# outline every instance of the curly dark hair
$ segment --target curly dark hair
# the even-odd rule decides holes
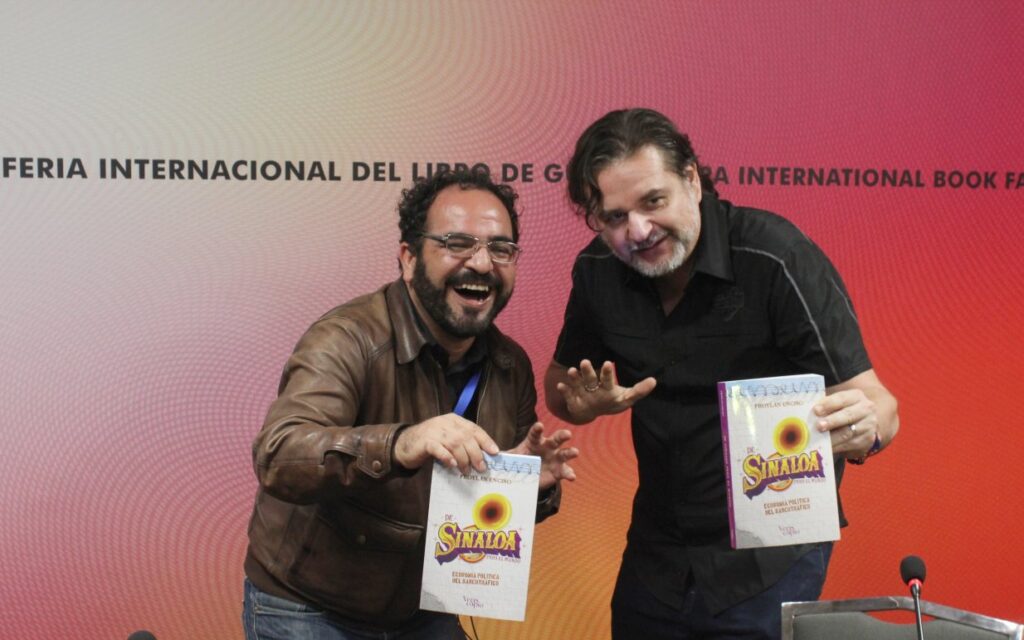
[[[603,116],[588,127],[577,142],[573,156],[567,167],[568,195],[575,206],[577,215],[583,217],[591,227],[591,217],[598,212],[602,197],[596,178],[599,172],[612,163],[631,156],[645,146],[652,145],[658,148],[673,171],[683,177],[689,165],[695,165],[700,176],[702,189],[717,195],[712,181],[700,169],[695,152],[687,135],[679,132],[675,125],[664,115],[651,109],[633,108],[612,111]]]
[[[414,254],[418,254],[425,228],[428,211],[440,192],[449,186],[457,185],[464,190],[477,189],[489,191],[501,201],[509,215],[513,231],[512,241],[517,243],[519,235],[518,213],[515,206],[518,196],[512,187],[494,182],[489,171],[482,167],[477,166],[469,169],[458,169],[446,170],[435,173],[428,178],[418,178],[411,187],[403,190],[397,209],[399,214],[400,240],[409,244]]]

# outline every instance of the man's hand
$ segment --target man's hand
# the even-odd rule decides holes
[[[831,393],[815,406],[815,413],[818,417],[818,427],[820,431],[828,431],[831,438],[833,453],[844,454],[849,458],[860,458],[866,456],[872,446],[879,431],[878,419],[874,404],[860,388]]]
[[[486,463],[483,456],[483,452],[493,455],[499,453],[499,448],[490,436],[478,425],[453,413],[432,418],[399,431],[394,447],[394,457],[396,462],[407,469],[417,469],[432,458],[437,460],[447,467],[458,467],[465,475],[471,467],[481,472],[486,470]]]
[[[557,382],[555,387],[562,397],[565,407],[573,423],[580,424],[591,421],[600,416],[620,413],[651,393],[656,385],[656,380],[651,376],[628,388],[618,385],[614,364],[608,361],[604,362],[598,374],[589,360],[583,359],[578,368],[573,367],[565,370],[564,380]],[[553,366],[549,370],[550,377]]]
[[[900,428],[896,400],[881,383],[874,371],[869,369],[849,380],[828,388],[826,397],[813,408],[818,418],[818,429],[823,432],[829,431],[834,452],[856,462],[863,462],[868,455],[873,455],[890,443]]]
[[[567,462],[579,456],[579,451],[574,447],[562,447],[572,438],[572,433],[565,428],[557,431],[549,437],[545,436],[543,425],[538,421],[530,429],[526,438],[507,453],[539,456],[541,460],[540,489],[545,489],[553,485],[558,481],[564,479],[571,481],[575,480],[575,472]]]

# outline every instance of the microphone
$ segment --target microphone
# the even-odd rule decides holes
[[[900,574],[903,582],[909,586],[914,600],[916,619],[917,634],[919,640],[924,640],[923,627],[921,613],[920,598],[921,588],[925,579],[926,573],[926,568],[924,562],[920,557],[911,555],[904,558],[900,564]]]
[[[926,568],[923,560],[916,556],[907,556],[900,562],[900,574],[904,583],[911,587],[912,593],[915,589],[919,593],[925,579],[926,573]]]
[[[156,637],[150,632],[146,630],[140,630],[132,633],[128,636],[127,640],[156,640]]]

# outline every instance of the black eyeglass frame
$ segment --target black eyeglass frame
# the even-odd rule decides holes
[[[517,244],[508,240],[492,240],[485,242],[473,235],[459,232],[450,232],[443,235],[437,235],[426,233],[419,233],[420,237],[426,238],[441,243],[448,252],[456,258],[465,259],[471,258],[480,250],[481,246],[485,247],[492,262],[504,265],[517,263],[523,249]],[[453,250],[449,243],[452,238],[468,241],[473,240],[473,247],[464,249]],[[495,254],[494,246],[505,247],[511,251],[511,257],[507,260]]]

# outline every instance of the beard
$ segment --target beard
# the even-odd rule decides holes
[[[648,278],[655,278],[663,276],[673,272],[683,265],[688,255],[687,247],[677,239],[672,239],[674,244],[671,255],[658,263],[652,263],[644,261],[635,255],[631,253],[628,263],[632,268]]]
[[[642,275],[651,278],[656,278],[670,274],[680,268],[684,263],[689,255],[688,244],[671,232],[664,235],[641,243],[630,243],[625,254],[610,244],[606,243],[617,258]],[[647,262],[635,254],[639,251],[648,248],[660,241],[673,243],[671,254],[658,262]]]
[[[411,284],[424,310],[429,316],[443,331],[456,338],[476,337],[485,332],[491,325],[494,319],[507,304],[512,294],[511,290],[506,291],[500,278],[492,272],[486,275],[467,270],[455,274],[446,279],[443,286],[437,287],[431,282],[426,273],[426,266],[424,260],[417,260]],[[462,309],[462,313],[456,313],[445,297],[447,289],[466,284],[477,284],[491,287],[496,295],[489,310],[482,311]]]

